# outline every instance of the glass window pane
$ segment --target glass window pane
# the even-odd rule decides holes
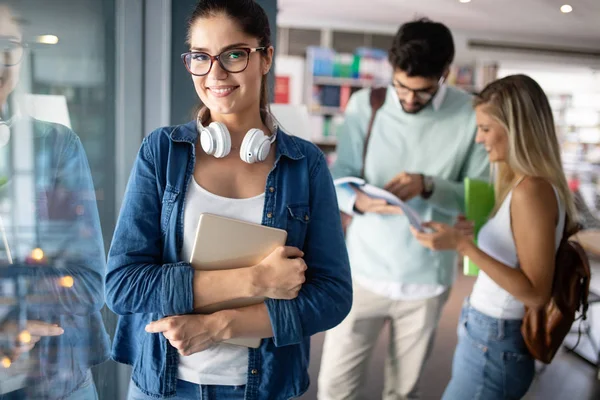
[[[109,337],[116,319],[104,309],[103,284],[106,252],[114,228],[115,134],[115,0],[0,0],[0,40],[14,40],[26,47],[17,65],[9,66],[10,57],[0,56],[0,196],[0,396],[22,399],[59,399],[76,392],[79,398],[92,398],[96,391],[102,400],[118,398],[111,388],[115,372],[114,363],[108,363]]]

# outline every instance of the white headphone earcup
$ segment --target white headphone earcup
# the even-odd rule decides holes
[[[217,158],[223,158],[227,156],[230,152],[231,148],[231,140],[230,135],[226,127],[222,124],[218,122],[212,122],[208,128],[215,142],[215,147],[214,156]]]
[[[240,149],[240,158],[245,162],[251,164],[265,161],[268,156],[270,149],[270,140],[261,129],[251,129],[245,136]]]
[[[200,143],[203,150],[206,154],[210,155],[214,155],[216,148],[216,143],[215,139],[209,130],[205,128],[201,128],[200,133]]]
[[[260,144],[259,148],[257,150],[257,155],[256,159],[260,162],[264,162],[267,158],[269,154],[271,145],[269,138],[265,138]]]

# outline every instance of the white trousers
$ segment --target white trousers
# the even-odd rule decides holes
[[[406,400],[419,398],[418,382],[425,363],[431,350],[442,309],[449,296],[449,290],[436,297],[422,300],[410,301],[395,300],[380,296],[367,290],[354,283],[353,307],[350,313],[342,323],[326,333],[318,382],[318,400],[356,400],[360,398],[360,389],[364,386],[369,358],[386,321],[390,322],[390,340],[385,366],[384,400]],[[371,394],[367,398],[372,399],[377,398]]]

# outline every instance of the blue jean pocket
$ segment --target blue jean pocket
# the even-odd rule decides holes
[[[528,354],[522,354],[510,352],[503,352],[502,355],[504,382],[504,391],[506,399],[521,399],[527,392],[533,380],[535,373],[535,366],[533,358]]]
[[[486,366],[488,362],[488,352],[486,347],[470,336],[467,327],[467,320],[460,320],[459,327],[458,343],[453,357],[452,370],[452,377],[444,393],[443,398],[445,400],[481,399],[480,395],[485,385],[486,375],[485,377]]]
[[[485,353],[488,351],[488,347],[483,343],[481,341],[477,340],[475,336],[470,333],[469,329],[469,325],[468,318],[466,317],[461,319],[458,332],[459,339],[462,337],[474,347],[483,353]]]

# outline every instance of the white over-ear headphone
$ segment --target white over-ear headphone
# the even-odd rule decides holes
[[[200,116],[197,120],[197,129],[200,135],[200,143],[202,148],[207,154],[212,155],[217,158],[224,158],[231,152],[231,139],[230,134],[226,126],[219,122],[212,122],[207,127],[203,127]],[[265,161],[269,155],[271,144],[275,141],[277,134],[277,130],[275,126],[272,136],[267,136],[262,130],[254,128],[249,130],[246,134],[242,142],[240,149],[240,159],[249,164]]]

